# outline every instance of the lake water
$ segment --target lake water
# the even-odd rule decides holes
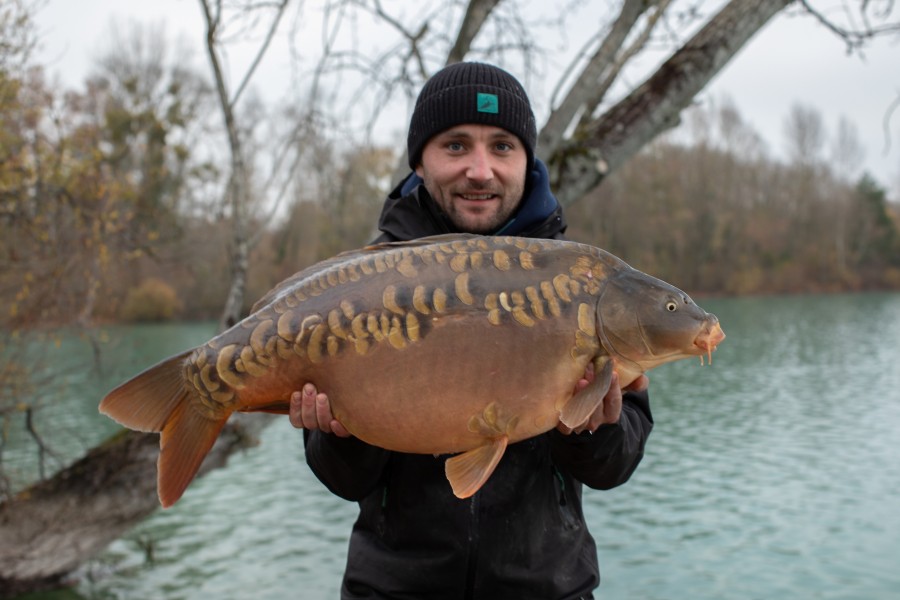
[[[586,515],[598,543],[602,576],[598,597],[614,599],[894,599],[900,589],[900,294],[853,295],[708,300],[700,303],[718,315],[728,336],[708,367],[686,360],[651,372],[651,398],[656,424],[643,462],[628,484],[608,492],[586,491]],[[305,467],[300,434],[281,418],[264,432],[261,446],[232,458],[231,465],[194,482],[175,508],[157,512],[85,569],[75,590],[37,598],[193,599],[198,598],[337,598],[355,505],[330,496]],[[52,432],[63,451],[75,451],[116,430],[95,411],[100,394],[117,381],[169,354],[204,340],[213,332],[210,324],[107,328],[106,369],[70,374],[71,403],[40,416],[38,429]],[[62,364],[88,356],[87,344],[70,339],[61,344]],[[6,460],[27,475],[27,457],[7,450]]]

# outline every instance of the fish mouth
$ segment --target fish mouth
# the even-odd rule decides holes
[[[702,351],[701,358],[701,363],[703,354],[706,354],[710,365],[712,361],[711,355],[721,341],[726,337],[720,324],[717,319],[695,338],[693,345]]]

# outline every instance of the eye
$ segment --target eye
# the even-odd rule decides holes
[[[671,300],[666,303],[665,307],[668,312],[672,312],[676,311],[678,307],[676,302],[672,300]]]

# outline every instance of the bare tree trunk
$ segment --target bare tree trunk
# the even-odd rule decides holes
[[[704,27],[669,59],[643,84],[597,119],[582,127],[549,158],[552,184],[564,206],[573,203],[599,184],[608,173],[617,168],[657,135],[678,124],[680,113],[707,84],[749,40],[760,29],[776,14],[794,0],[732,0]]]
[[[159,451],[158,435],[123,431],[50,479],[34,485],[0,506],[0,598],[10,598],[23,593],[58,587],[65,576],[157,509],[159,505],[156,489],[156,462]],[[231,452],[258,444],[257,435],[270,420],[268,415],[236,415],[229,422],[201,467],[199,475],[225,465]]]
[[[246,285],[247,256],[249,252],[247,234],[248,173],[234,112],[234,104],[227,90],[225,79],[217,54],[217,33],[221,18],[221,0],[217,0],[214,12],[208,0],[200,0],[207,27],[206,48],[215,82],[228,140],[231,160],[230,164],[231,170],[226,193],[233,223],[231,255],[231,282],[218,326],[219,331],[223,331],[236,323],[240,318]]]
[[[289,0],[282,0],[277,5],[277,12],[265,39],[233,98],[228,93],[225,77],[218,56],[218,32],[222,17],[222,1],[216,0],[212,7],[209,0],[200,0],[207,27],[206,46],[229,143],[231,170],[227,191],[227,198],[231,211],[232,224],[231,261],[231,284],[218,325],[220,331],[229,328],[240,320],[244,300],[252,239],[249,220],[250,186],[250,175],[234,110],[236,103],[249,81],[274,36]]]

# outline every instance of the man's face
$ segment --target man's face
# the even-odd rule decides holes
[[[426,188],[439,206],[460,231],[483,234],[493,232],[509,220],[523,198],[527,166],[527,154],[524,146],[517,136],[501,128],[485,125],[465,124],[453,127],[431,138],[423,149],[422,158],[416,172],[424,181]]]

